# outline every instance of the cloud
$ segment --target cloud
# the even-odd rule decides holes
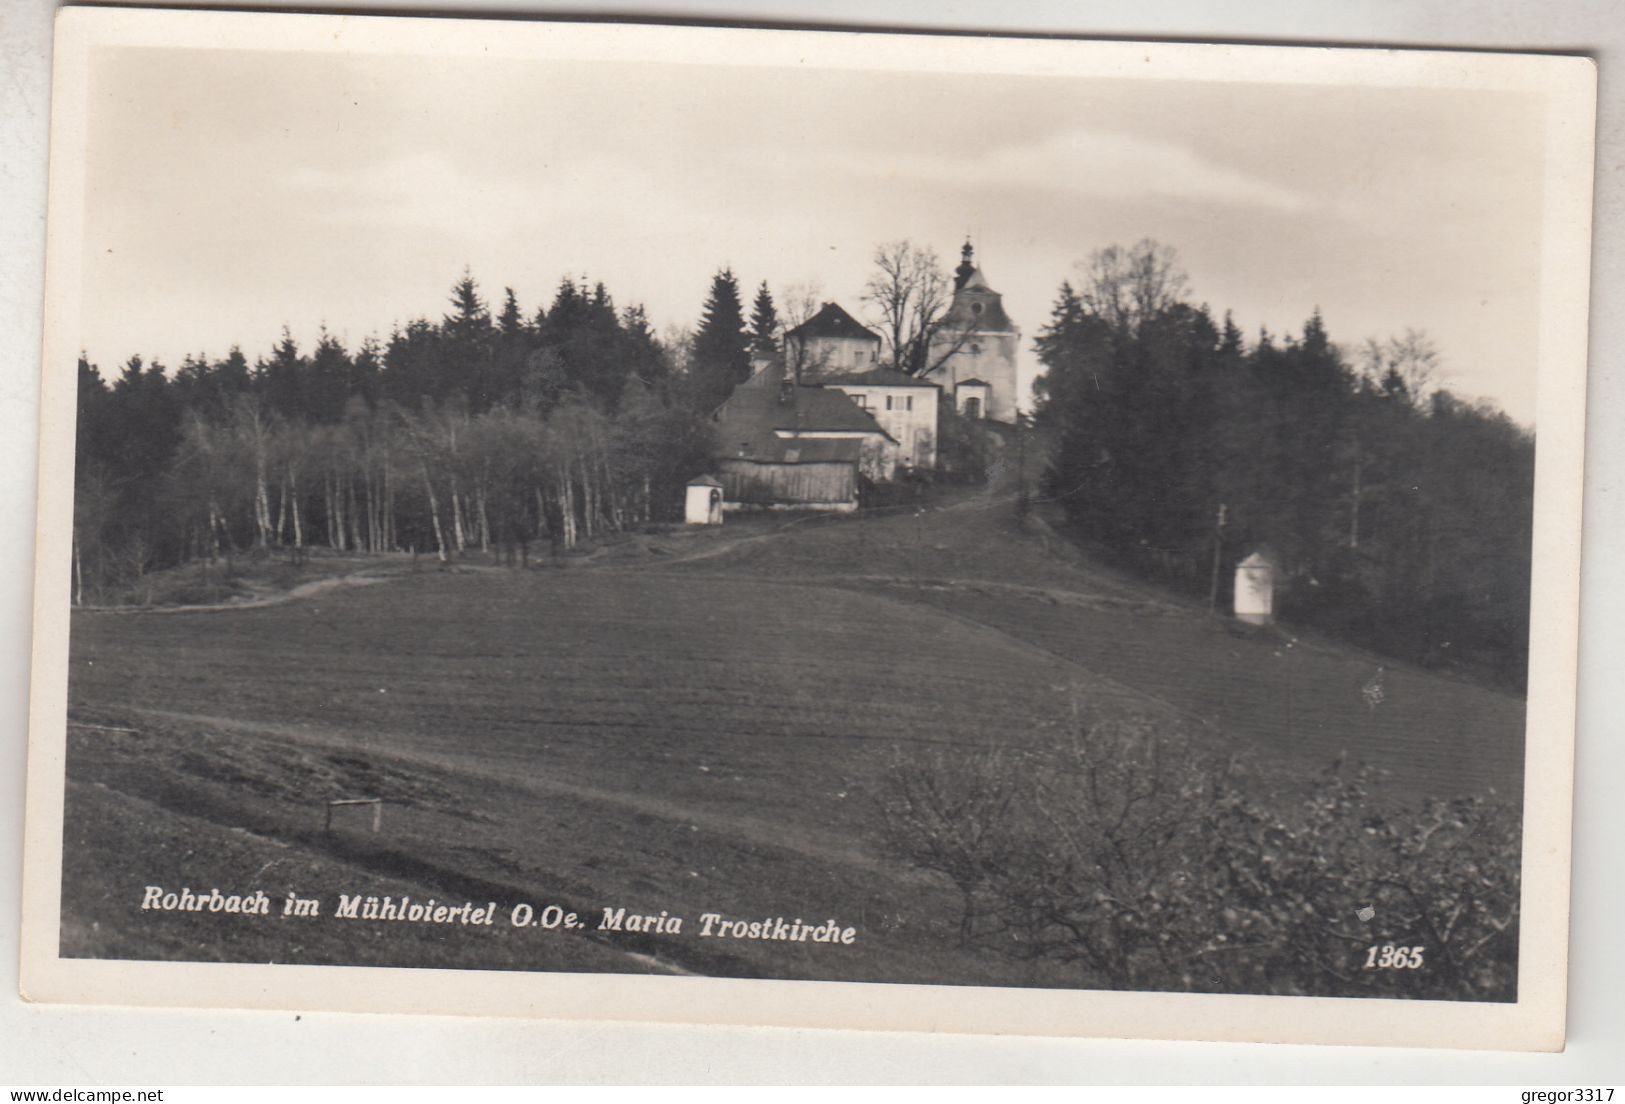
[[[1300,212],[1319,207],[1313,198],[1210,160],[1182,146],[1122,134],[1075,128],[1034,142],[993,146],[983,152],[911,154],[875,159],[838,155],[826,164],[851,175],[901,182],[957,183],[999,189],[1030,189],[1114,199],[1161,198]]]
[[[490,233],[524,233],[566,226],[634,227],[648,234],[678,224],[693,212],[648,169],[613,157],[596,156],[528,166],[461,165],[436,153],[412,153],[351,170],[302,166],[283,177],[288,193],[317,220],[335,225],[413,232],[441,232],[462,236]]]
[[[465,171],[435,154],[414,154],[378,161],[362,167],[346,169],[312,166],[295,169],[284,178],[289,193],[319,221],[336,224],[425,229],[452,227],[467,221],[471,209],[510,197],[491,194],[502,186]]]

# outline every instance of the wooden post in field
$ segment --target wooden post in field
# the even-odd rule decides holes
[[[1214,537],[1210,591],[1210,612],[1216,613],[1220,576],[1220,564],[1222,544],[1222,531],[1226,521],[1226,508],[1225,504],[1220,504],[1216,517]]]

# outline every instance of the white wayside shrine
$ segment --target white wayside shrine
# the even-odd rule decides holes
[[[1273,623],[1273,596],[1275,587],[1276,565],[1272,557],[1265,551],[1254,551],[1237,565],[1234,584],[1234,614],[1237,620],[1253,625],[1267,625]]]
[[[689,524],[721,524],[723,519],[722,508],[722,483],[713,476],[701,475],[689,481],[686,486],[685,509],[685,522]]]

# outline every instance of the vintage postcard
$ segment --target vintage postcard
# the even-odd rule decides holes
[[[67,8],[57,30],[22,980],[30,1000],[1526,1049],[1562,1047],[1595,73],[1585,58],[752,29]]]

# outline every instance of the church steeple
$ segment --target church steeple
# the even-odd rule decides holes
[[[955,292],[961,290],[976,270],[973,260],[973,247],[968,237],[962,249],[962,261],[955,271]]]
[[[966,416],[1014,424],[1022,400],[1017,362],[1021,336],[1019,328],[1005,312],[1000,293],[993,289],[976,262],[973,245],[967,234],[960,265],[955,269],[954,292],[929,339],[927,362],[920,375],[943,388],[945,395],[951,395],[956,409]]]

